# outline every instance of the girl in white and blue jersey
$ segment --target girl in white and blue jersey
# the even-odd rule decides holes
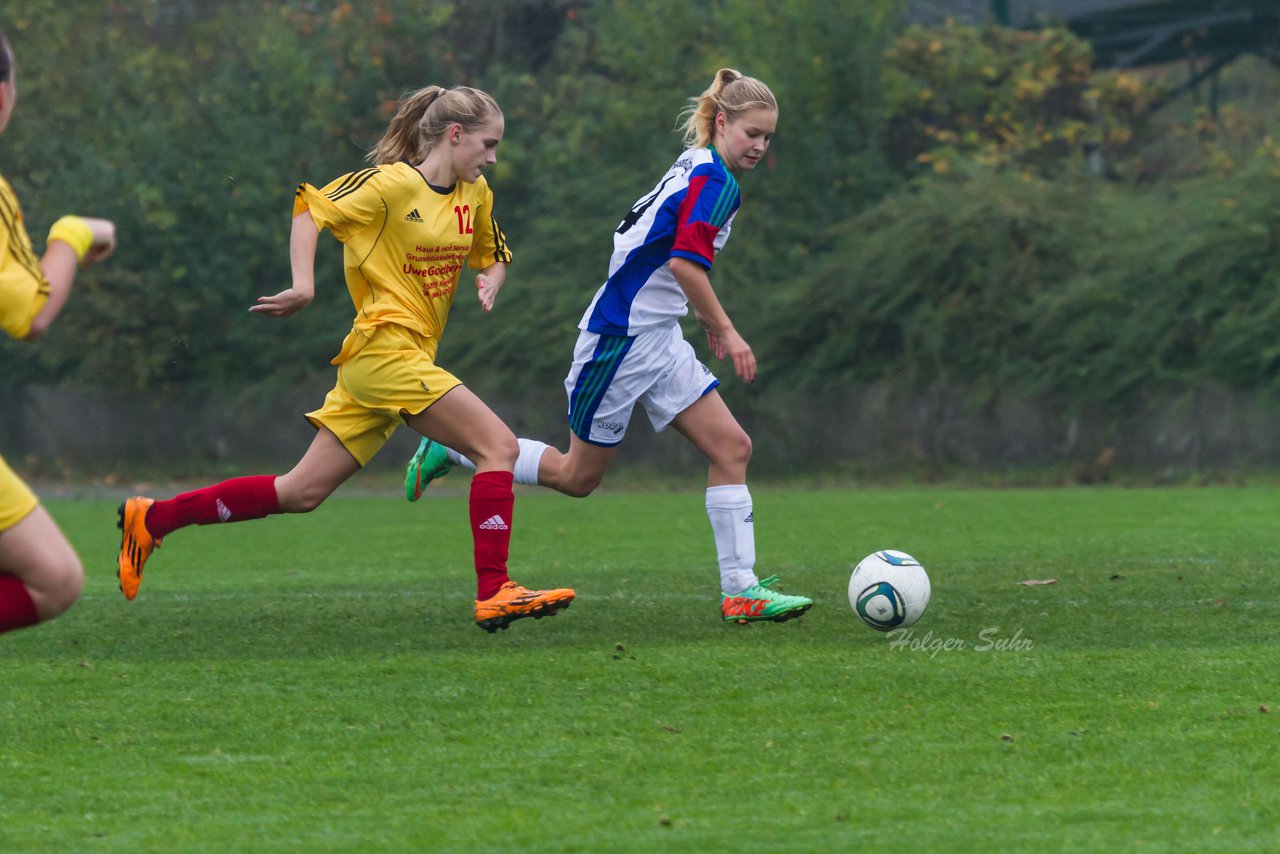
[[[644,408],[655,431],[674,425],[709,460],[706,503],[715,541],[722,588],[722,617],[727,622],[782,621],[802,615],[813,603],[805,597],[784,595],[771,588],[776,576],[762,582],[756,577],[752,500],[745,480],[752,442],[716,390],[719,382],[684,338],[679,323],[692,307],[715,357],[731,360],[737,377],[748,383],[756,379],[756,358],[717,298],[709,278],[716,254],[724,247],[741,200],[736,176],[754,169],[766,153],[777,126],[778,103],[767,85],[731,69],[720,69],[709,88],[694,100],[684,125],[686,149],[649,193],[638,200],[616,228],[608,276],[582,317],[573,362],[564,385],[569,397],[569,448],[566,454],[534,440],[522,439],[514,474],[517,483],[540,484],[579,498],[593,492],[617,453],[637,402]],[[471,466],[465,457],[424,440],[409,466],[405,491],[415,501],[430,480],[447,472],[453,462]]]

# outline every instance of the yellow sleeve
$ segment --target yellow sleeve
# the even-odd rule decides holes
[[[480,196],[475,206],[474,235],[468,265],[473,269],[483,269],[496,262],[511,263],[512,256],[503,233],[493,213],[493,194],[482,176],[477,183],[480,190]]]
[[[28,334],[32,320],[44,305],[49,293],[49,287],[34,251],[24,225],[22,213],[16,197],[8,183],[0,177],[0,329],[16,339],[22,339]]]
[[[346,174],[320,189],[306,183],[301,184],[295,194],[294,217],[308,210],[319,229],[329,228],[340,241],[346,241],[374,221],[383,211],[383,191],[385,179],[381,170],[376,166]]]

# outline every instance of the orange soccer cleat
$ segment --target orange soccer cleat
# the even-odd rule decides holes
[[[513,581],[507,581],[491,599],[475,602],[475,621],[478,626],[491,633],[501,629],[506,629],[510,623],[521,618],[532,617],[536,619],[552,615],[571,604],[575,596],[573,589],[527,590]]]
[[[131,497],[121,504],[118,510],[119,519],[117,525],[122,531],[121,549],[119,553],[117,574],[120,588],[126,599],[133,600],[138,592],[145,563],[155,549],[161,545],[161,539],[152,537],[145,524],[145,517],[154,500],[141,497]]]

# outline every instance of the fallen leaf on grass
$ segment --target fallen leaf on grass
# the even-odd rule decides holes
[[[1019,581],[1018,584],[1024,586],[1032,586],[1053,585],[1057,583],[1056,579],[1029,579],[1027,580]]]

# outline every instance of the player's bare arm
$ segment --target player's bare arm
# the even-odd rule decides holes
[[[706,271],[700,265],[683,258],[672,258],[669,263],[673,275],[688,299],[699,322],[707,333],[709,346],[718,358],[729,358],[734,364],[735,373],[745,382],[751,383],[756,376],[757,364],[751,348],[734,327],[715,294]]]
[[[28,334],[23,340],[29,343],[39,340],[48,330],[67,302],[78,267],[86,267],[105,259],[114,251],[116,244],[116,232],[114,223],[104,219],[84,217],[73,217],[89,229],[90,242],[82,258],[78,258],[76,250],[68,243],[56,238],[50,241],[40,262],[41,269],[49,286],[49,295],[43,307],[32,320]]]
[[[274,295],[258,297],[256,305],[250,307],[249,311],[277,317],[287,317],[306,307],[314,298],[314,264],[319,235],[319,231],[309,211],[304,211],[294,217],[291,229],[290,244],[290,255],[293,286]]]

